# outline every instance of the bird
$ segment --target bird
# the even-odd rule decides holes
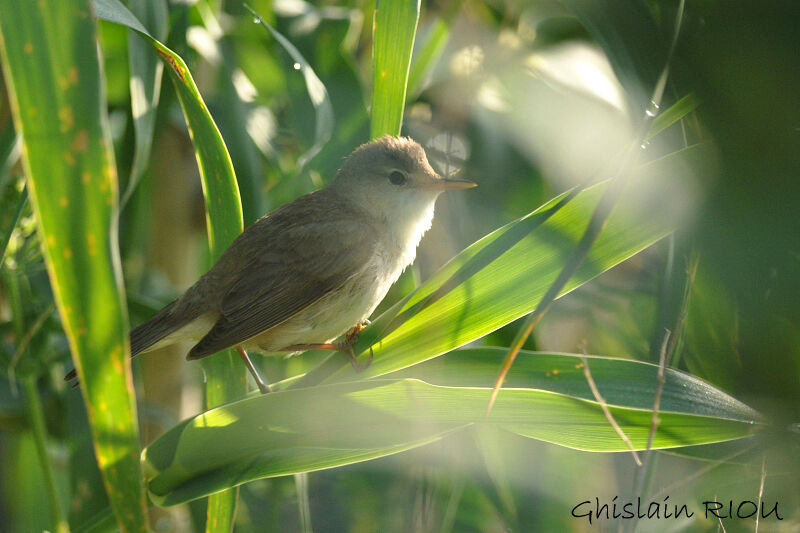
[[[414,261],[418,244],[432,224],[436,199],[444,190],[476,187],[472,181],[439,176],[430,165],[422,146],[411,138],[386,135],[357,147],[345,160],[328,186],[300,197],[263,216],[241,233],[208,271],[182,295],[130,332],[131,357],[187,340],[194,344],[186,356],[189,360],[200,359],[229,348],[236,348],[263,394],[271,389],[258,373],[247,355],[249,351],[290,354],[316,348],[347,350],[354,367],[359,368],[351,348],[365,322],[406,268]],[[74,369],[64,379],[75,379]],[[331,343],[346,333],[344,341]]]

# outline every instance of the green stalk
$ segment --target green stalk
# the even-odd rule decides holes
[[[52,524],[56,533],[66,533],[70,531],[67,518],[59,500],[52,464],[47,449],[47,434],[43,408],[37,391],[35,378],[27,375],[22,381],[25,395],[29,410],[29,415],[38,457],[42,470],[49,504],[48,508]]]

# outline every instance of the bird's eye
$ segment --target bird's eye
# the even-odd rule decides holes
[[[395,170],[390,173],[389,178],[390,183],[394,185],[400,186],[406,183],[407,180],[406,175],[399,171]]]

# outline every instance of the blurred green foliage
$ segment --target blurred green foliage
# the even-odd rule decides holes
[[[618,357],[656,363],[664,345],[673,353],[672,363],[762,412],[770,430],[746,440],[652,455],[638,468],[629,453],[603,454],[581,452],[478,426],[405,453],[308,475],[311,524],[320,531],[589,531],[590,524],[569,514],[580,501],[642,498],[686,504],[697,514],[680,525],[690,531],[717,531],[718,521],[704,518],[700,502],[715,499],[778,502],[787,528],[800,525],[797,422],[800,417],[800,181],[800,109],[795,100],[800,81],[800,8],[790,3],[772,0],[755,4],[689,2],[660,110],[683,108],[681,119],[646,141],[638,156],[643,163],[705,141],[712,147],[699,166],[678,166],[666,176],[675,188],[651,209],[684,209],[677,232],[556,302],[525,345],[527,349]],[[375,315],[389,309],[466,246],[574,186],[611,177],[620,167],[620,153],[634,139],[665,61],[679,3],[673,0],[623,2],[448,0],[421,3],[402,132],[424,144],[436,168],[480,183],[474,193],[443,196],[415,264],[404,274]],[[246,226],[272,208],[329,183],[344,156],[371,136],[373,2],[252,1],[248,4],[295,47],[326,87],[333,112],[333,136],[308,163],[298,164],[318,140],[317,114],[295,59],[257,23],[239,0],[200,0],[196,3],[168,2],[161,36],[148,23],[147,28],[185,61],[232,157]],[[72,363],[44,264],[35,219],[25,195],[19,144],[3,83],[0,108],[0,402],[0,530],[33,531],[51,527],[22,378],[33,379],[41,399],[56,490],[73,528],[108,522],[107,499],[96,464],[80,394],[60,380]],[[119,218],[120,249],[131,324],[138,324],[195,280],[209,265],[204,204],[194,151],[173,85],[165,83],[158,90],[151,155],[141,157],[141,134],[131,107],[136,36],[120,25],[98,22],[106,83],[106,103],[121,190],[138,180]],[[185,364],[179,352],[148,355],[133,361],[143,445],[203,408],[200,365]],[[254,481],[241,486],[234,531],[300,531],[295,487],[291,476]],[[151,513],[150,526],[157,530],[200,531],[205,527],[205,500]],[[311,353],[290,359],[260,358],[261,369],[273,382],[312,370],[327,354]],[[517,320],[484,336],[478,345],[508,347],[520,327]],[[447,384],[476,385],[453,351],[441,364],[453,374]],[[723,521],[726,531],[753,531],[753,519]],[[660,531],[672,521],[642,520],[638,531]],[[131,10],[146,4],[156,11],[159,2],[131,1]],[[772,518],[760,521],[763,531],[779,524]]]

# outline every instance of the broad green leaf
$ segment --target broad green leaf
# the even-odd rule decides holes
[[[139,461],[139,438],[128,355],[127,322],[116,238],[117,212],[117,179],[108,127],[100,66],[97,52],[96,25],[89,2],[49,2],[5,1],[0,3],[0,28],[5,78],[9,86],[15,123],[23,138],[23,164],[53,292],[82,386],[81,390],[87,407],[97,459],[118,524],[125,531],[146,531],[146,505]]]
[[[124,25],[136,31],[151,45],[166,64],[182,106],[198,162],[206,205],[206,219],[211,259],[218,259],[243,228],[243,217],[239,192],[231,160],[222,138],[200,94],[184,61],[176,54],[150,35],[136,18],[117,0],[96,0],[99,17]],[[207,408],[221,405],[244,395],[246,391],[246,370],[233,350],[229,350],[204,359],[201,363],[207,376],[205,401]],[[211,530],[230,530],[236,506],[236,492],[214,495],[209,501],[207,527]]]
[[[588,400],[595,400],[584,375],[584,363],[579,355],[558,353],[536,352],[522,350],[507,376],[504,388],[530,388],[550,391]],[[414,378],[444,386],[493,387],[497,369],[508,349],[498,347],[456,349],[443,356],[391,374],[389,378]],[[760,415],[754,410],[710,384],[690,374],[667,368],[660,403],[660,411],[739,420],[760,420]],[[640,409],[652,409],[658,374],[658,365],[646,362],[608,357],[586,356],[592,377],[605,401],[610,405]]]
[[[483,418],[491,387],[456,387],[436,385],[411,378],[348,383],[285,391],[247,399],[203,413],[174,427],[145,450],[143,458],[151,498],[161,505],[175,504],[254,479],[317,470],[375,458],[419,446],[476,423],[490,424],[512,433],[578,449],[594,451],[624,451],[629,450],[606,419],[600,405],[592,399],[517,386],[503,389],[488,420]],[[675,399],[661,410],[653,448],[666,448],[725,441],[751,435],[758,414],[704,382],[670,370],[666,396]],[[652,415],[647,407],[657,383],[651,379],[646,385],[618,394],[621,405],[610,405],[609,410],[637,450],[646,448]],[[550,354],[546,365],[528,364],[527,359],[538,359],[539,354],[523,354],[523,364],[513,369],[518,382],[529,377],[557,389],[562,379],[560,374],[542,375],[546,367],[563,369],[567,389],[577,384],[570,376],[582,364],[578,356]],[[608,389],[606,379],[618,384],[617,371],[629,377],[648,379],[654,377],[653,365],[621,360],[609,360],[605,367],[601,358],[591,358],[596,381],[601,391]],[[489,365],[480,360],[472,368],[474,377],[489,383],[495,378],[497,358],[503,351],[494,352]],[[697,408],[688,398],[702,398],[703,407]],[[452,353],[453,365],[458,367],[460,351]]]
[[[373,93],[371,106],[371,138],[375,139],[386,134],[397,136],[401,130],[410,62],[420,10],[420,0],[383,0],[376,2],[373,31]]]
[[[553,211],[557,198],[528,215],[495,231],[461,252],[410,296],[380,316],[364,331],[354,349],[364,361],[371,345],[374,353],[373,363],[360,375],[367,377],[379,376],[432,358],[477,339],[532,311],[545,293],[576,246],[598,200],[607,186],[606,182],[582,191],[557,210]],[[708,145],[697,145],[640,167],[631,180],[583,264],[561,293],[565,294],[644,249],[674,230],[691,205],[691,198],[687,189],[693,178],[692,172],[702,167],[708,155]],[[352,370],[344,366],[345,356],[336,355],[328,366],[340,365],[337,379],[352,379]]]
[[[367,460],[403,451],[439,438],[442,434],[463,424],[443,424],[436,427],[410,427],[403,420],[374,409],[365,402],[355,400],[348,395],[381,388],[376,382],[278,392],[262,396],[254,400],[266,400],[270,404],[245,399],[207,412],[199,417],[182,422],[153,442],[143,457],[144,467],[148,473],[151,498],[160,505],[172,505],[262,477],[310,471]],[[210,438],[224,440],[230,444],[217,448],[205,448],[213,442]],[[206,459],[199,458],[205,452]]]

